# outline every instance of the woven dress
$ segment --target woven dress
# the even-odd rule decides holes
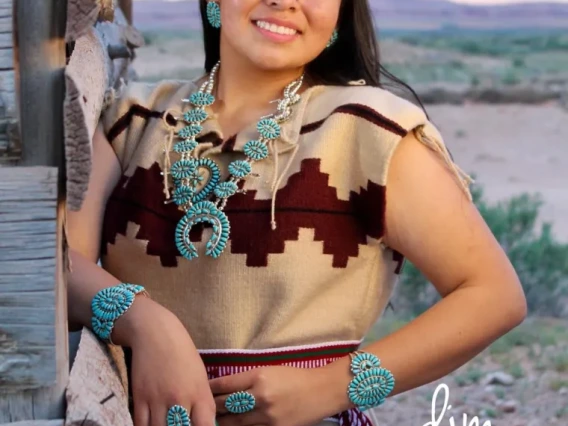
[[[184,212],[172,203],[166,203],[163,175],[168,126],[180,129],[185,125],[171,111],[185,112],[190,106],[181,101],[199,89],[192,81],[164,81],[157,83],[131,82],[101,116],[104,130],[120,162],[123,174],[108,202],[103,227],[101,260],[103,267],[121,281],[144,285],[153,299],[175,313],[187,329],[202,356],[210,378],[242,372],[259,366],[286,365],[303,368],[318,368],[354,352],[387,307],[405,258],[384,244],[387,174],[392,155],[401,139],[410,132],[442,157],[468,195],[468,177],[453,163],[440,134],[419,107],[387,91],[358,82],[345,87],[315,86],[306,89],[290,120],[282,125],[282,134],[268,159],[254,164],[253,171],[261,176],[247,179],[241,187],[247,191],[230,197],[225,210],[231,224],[231,236],[224,253],[217,259],[205,255],[204,246],[213,232],[209,227],[194,227],[191,236],[200,256],[190,261],[181,256],[175,244],[175,229]],[[210,158],[220,165],[222,178],[228,177],[227,165],[232,161],[245,158],[243,147],[247,141],[258,138],[255,122],[236,135],[223,135],[214,114],[206,122],[195,153],[200,158]],[[338,423],[345,426],[372,425],[367,416],[356,409],[322,420],[321,426]],[[273,208],[277,227],[271,227]],[[277,192],[271,187],[277,181]]]

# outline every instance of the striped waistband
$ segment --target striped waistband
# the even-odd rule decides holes
[[[207,370],[208,378],[212,379],[245,372],[258,367],[280,365],[301,368],[316,368],[325,366],[357,350],[361,346],[361,341],[349,341],[345,342],[335,342],[306,346],[287,347],[261,350],[199,350]],[[334,422],[341,426],[373,426],[369,419],[357,409],[352,409],[325,420]]]
[[[201,350],[199,351],[204,362],[207,367],[243,367],[245,368],[274,365],[287,365],[302,368],[314,368],[323,366],[333,361],[345,356],[358,349],[361,343],[360,341],[347,341],[345,342],[333,342],[315,345],[298,346],[259,350]]]

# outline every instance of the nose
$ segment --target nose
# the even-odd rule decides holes
[[[266,3],[271,7],[281,10],[296,10],[298,6],[298,1],[300,0],[266,0]]]

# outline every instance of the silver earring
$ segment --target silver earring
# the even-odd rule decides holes
[[[214,1],[208,1],[207,6],[206,13],[208,21],[212,27],[217,28],[217,29],[221,28],[221,14],[220,7],[218,3]]]
[[[338,38],[338,32],[335,28],[330,39],[326,47],[329,48],[335,44]]]

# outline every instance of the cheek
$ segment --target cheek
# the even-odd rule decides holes
[[[334,29],[336,28],[339,16],[339,10],[340,0],[324,0],[311,3],[305,9],[305,14],[308,21],[310,32],[306,35],[312,38],[311,42],[315,42],[314,38],[319,40],[319,45],[326,44]]]
[[[221,5],[221,18],[223,27],[228,28],[237,28],[247,21],[251,11],[254,7],[254,4],[259,0],[222,0]]]

